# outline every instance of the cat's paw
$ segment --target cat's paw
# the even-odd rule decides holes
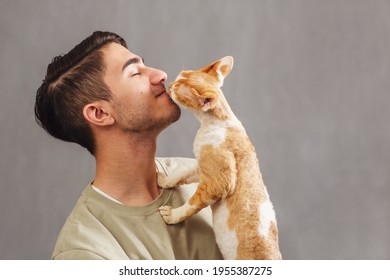
[[[171,177],[166,176],[166,174],[162,172],[157,172],[157,182],[159,187],[164,188],[171,188],[176,186],[175,182],[171,179],[173,178]]]
[[[180,222],[180,217],[177,212],[175,208],[174,210],[171,206],[163,206],[159,208],[160,213],[162,217],[167,224],[176,224]]]

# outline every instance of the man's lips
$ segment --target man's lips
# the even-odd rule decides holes
[[[155,95],[156,98],[161,96],[166,93],[166,92],[165,88],[164,90],[160,92]]]

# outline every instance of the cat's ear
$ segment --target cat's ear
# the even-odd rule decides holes
[[[232,56],[225,56],[225,57],[219,60],[217,66],[217,71],[219,71],[224,78],[230,73],[233,67],[233,65],[234,61]]]
[[[215,108],[218,97],[217,94],[216,95],[214,91],[210,92],[203,93],[201,100],[201,102],[202,110],[205,112],[211,109],[213,109]]]
[[[209,75],[213,75],[222,83],[224,79],[231,71],[232,70],[234,61],[232,56],[226,56],[220,59],[221,60],[216,61],[209,65],[200,69],[200,71],[202,71],[211,74]]]
[[[203,100],[202,111],[204,111],[205,112],[209,110],[214,108],[215,106],[215,100],[211,98],[206,98]]]

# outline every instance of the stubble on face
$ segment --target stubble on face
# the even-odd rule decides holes
[[[145,106],[141,106],[133,104],[129,106],[120,102],[113,101],[113,107],[116,113],[117,124],[121,130],[125,133],[129,133],[160,132],[171,124],[175,122],[179,119],[181,115],[181,111],[178,105],[174,104],[175,103],[170,104],[169,108],[166,108],[167,112],[159,117],[155,117],[152,112],[151,108]]]
[[[161,93],[165,91],[164,83],[166,76],[159,70],[150,68],[145,66],[139,56],[133,54],[127,49],[114,43],[108,46],[105,52],[105,60],[106,66],[105,77],[105,81],[113,93],[113,97],[110,103],[112,107],[117,126],[124,132],[142,133],[145,132],[160,132],[168,126],[179,119],[181,114],[180,108],[170,100],[169,96],[162,96]],[[134,73],[138,72],[143,74],[135,77],[125,71],[129,67],[137,67]],[[159,78],[161,83],[157,83]]]

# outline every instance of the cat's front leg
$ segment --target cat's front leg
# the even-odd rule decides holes
[[[234,158],[230,153],[220,153],[209,148],[206,152],[206,156],[207,160],[203,160],[204,165],[200,166],[200,174],[198,175],[201,179],[196,191],[188,201],[182,206],[174,209],[170,206],[163,206],[159,208],[161,214],[165,222],[169,224],[175,224],[181,222],[195,214],[204,208],[211,205],[220,199],[226,197],[234,188],[236,180],[236,171],[235,166],[236,166]]]
[[[180,185],[194,183],[199,181],[198,167],[199,166],[195,165],[190,167],[181,169],[168,175],[162,172],[158,172],[157,175],[157,179],[158,185],[162,188],[170,188],[175,187]]]
[[[170,206],[163,206],[159,208],[160,213],[162,217],[167,224],[176,224],[181,222],[184,220],[185,214],[184,216],[185,210],[185,205],[182,206],[174,209]]]
[[[190,205],[188,201],[185,204],[180,207],[176,208],[172,208],[171,206],[163,206],[159,208],[161,216],[167,224],[176,224],[182,222],[193,215],[200,211],[202,208],[197,207],[193,205]]]
[[[209,206],[222,197],[222,194],[214,192],[216,190],[205,190],[209,187],[205,184],[200,183],[196,191],[190,199],[183,205],[177,208],[173,208],[170,206],[163,206],[159,208],[160,213],[164,220],[168,224],[176,224],[181,222],[192,216],[197,213],[205,207]]]

